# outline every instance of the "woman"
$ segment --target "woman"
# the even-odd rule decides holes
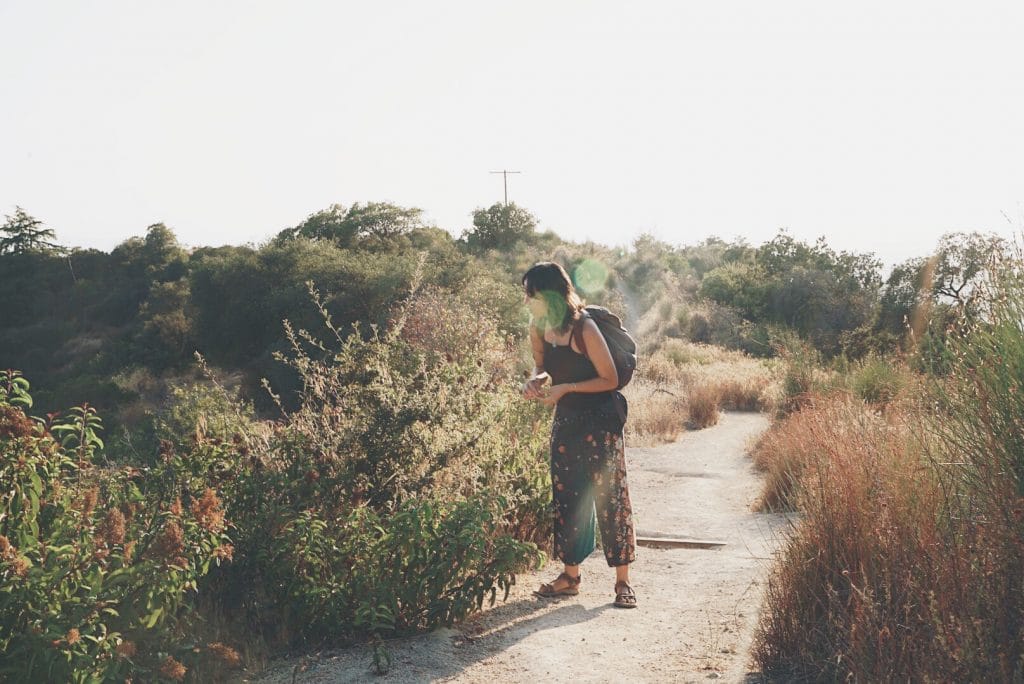
[[[594,549],[594,505],[607,564],[616,570],[615,607],[636,608],[636,595],[629,583],[629,564],[635,560],[635,541],[625,468],[622,419],[615,403],[626,401],[617,390],[617,372],[605,339],[594,321],[587,316],[566,271],[557,263],[541,262],[528,269],[522,280],[532,320],[529,329],[535,365],[532,375],[523,388],[523,396],[556,407],[551,436],[551,466],[554,508],[554,555],[564,563],[564,570],[552,583],[544,584],[534,594],[544,597],[579,594],[580,564]],[[549,388],[542,387],[547,379],[552,380]]]

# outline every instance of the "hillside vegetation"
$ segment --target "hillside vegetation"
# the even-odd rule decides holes
[[[809,676],[902,677],[928,659],[966,674],[1014,674],[1020,668],[1020,585],[1020,516],[1020,451],[1005,436],[1020,420],[1013,366],[994,363],[1019,332],[1019,282],[992,268],[1008,247],[991,235],[948,235],[930,257],[907,261],[884,277],[875,257],[803,243],[782,232],[761,247],[709,238],[693,246],[673,246],[642,236],[627,249],[565,242],[516,205],[479,209],[460,239],[422,222],[420,210],[374,203],[328,207],[260,245],[185,248],[162,223],[106,252],[61,247],[41,222],[19,209],[0,230],[0,424],[0,671],[13,680],[126,678],[210,681],[288,650],[366,639],[376,642],[378,667],[388,667],[385,638],[452,623],[506,592],[518,572],[544,562],[550,538],[547,409],[519,399],[518,386],[530,365],[520,276],[536,260],[562,262],[587,300],[620,311],[640,344],[641,367],[630,387],[630,444],[653,444],[716,422],[719,408],[771,411],[781,417],[756,454],[770,478],[762,506],[805,511],[771,587],[758,658],[766,669]],[[963,654],[979,644],[999,649],[997,657],[970,660]],[[808,564],[803,554],[820,547],[833,550]],[[867,456],[837,447],[864,444]],[[820,623],[810,638],[795,628]]]

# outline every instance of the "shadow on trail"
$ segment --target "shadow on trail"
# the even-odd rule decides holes
[[[385,642],[393,662],[385,675],[377,675],[372,664],[372,648],[364,645],[327,652],[306,661],[300,671],[279,671],[273,681],[316,682],[427,682],[460,680],[460,673],[478,663],[499,654],[535,633],[585,622],[614,607],[611,603],[589,608],[575,602],[575,596],[549,599],[531,598],[514,599],[468,617],[453,629],[440,629],[416,636],[399,638]],[[549,656],[561,653],[566,644],[559,640],[551,640]]]
[[[611,603],[591,608],[587,608],[574,601],[575,597],[568,596],[562,598],[538,599],[524,599],[505,604],[489,610],[485,613],[470,617],[462,627],[466,628],[478,623],[496,623],[500,625],[477,636],[463,637],[470,643],[484,643],[489,640],[501,641],[502,637],[509,639],[502,645],[507,648],[527,634],[555,627],[561,627],[590,620],[606,610],[615,608]],[[526,619],[520,619],[531,614],[535,615]],[[558,606],[550,611],[550,606]]]

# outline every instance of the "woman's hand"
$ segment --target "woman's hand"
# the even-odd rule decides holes
[[[572,386],[569,384],[557,384],[559,385],[554,385],[545,392],[542,393],[539,399],[542,403],[551,406],[553,406],[557,404],[559,400],[572,390]]]
[[[548,377],[545,374],[544,376],[534,377],[523,384],[522,389],[523,397],[527,399],[540,399],[544,394],[542,388]]]

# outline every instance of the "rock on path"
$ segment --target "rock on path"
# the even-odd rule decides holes
[[[785,516],[750,512],[761,485],[746,451],[769,422],[762,414],[726,412],[717,426],[686,434],[677,442],[655,448],[627,448],[627,473],[638,535],[726,540],[727,545],[714,550],[639,548],[630,574],[640,607],[627,611],[612,606],[614,577],[599,548],[583,563],[580,595],[547,601],[531,596],[532,589],[557,575],[561,566],[550,562],[541,573],[520,575],[507,601],[468,619],[456,628],[389,642],[393,663],[389,674],[376,677],[371,668],[371,651],[365,647],[337,650],[273,665],[259,681],[269,683],[296,682],[475,682],[484,683],[565,681],[584,682],[675,682],[715,680],[733,683],[751,679],[749,651],[770,559],[786,521]]]

